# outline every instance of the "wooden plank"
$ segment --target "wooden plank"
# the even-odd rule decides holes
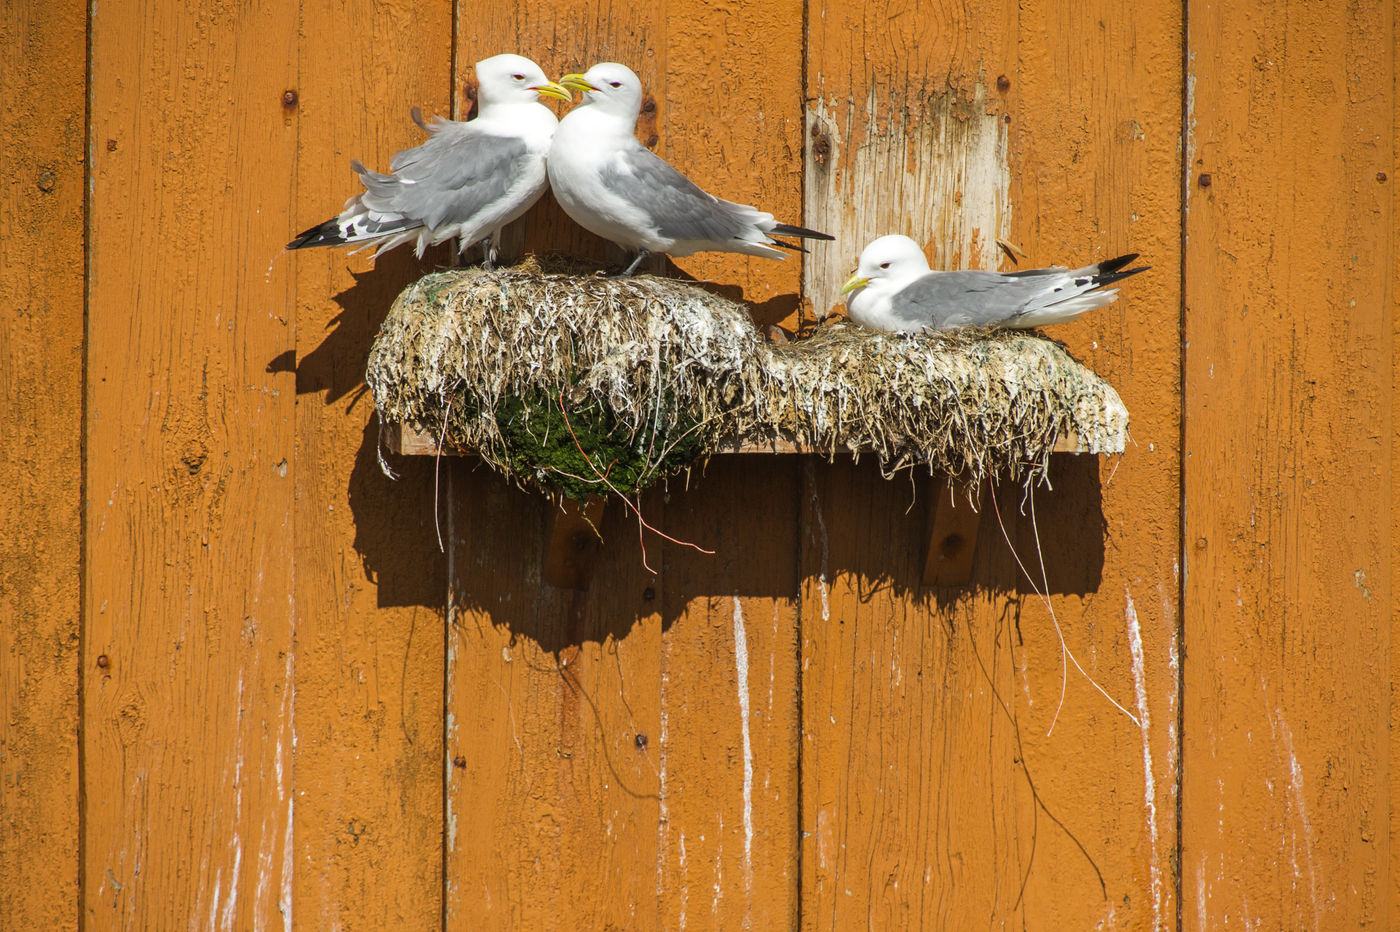
[[[292,566],[294,377],[268,364],[293,348],[292,287],[285,265],[267,267],[286,237],[297,132],[284,116],[282,94],[294,84],[298,3],[269,0],[248,8],[153,2],[125,9],[94,6],[91,19],[88,409],[85,561],[83,926],[90,928],[261,927],[290,922],[292,785]]]
[[[1191,6],[1186,251],[1184,626],[1186,641],[1182,865],[1183,927],[1209,930],[1246,922],[1264,927],[1359,928],[1393,922],[1396,882],[1387,845],[1393,718],[1391,627],[1394,622],[1394,393],[1395,41],[1394,6],[1286,3],[1273,7]]]
[[[1055,721],[1062,661],[1053,623],[1008,553],[1001,522],[1042,588],[1030,518],[1017,498],[1000,498],[1002,522],[984,515],[969,593],[952,598],[916,594],[926,540],[903,517],[911,498],[867,467],[813,465],[804,495],[803,729],[804,928],[1024,924],[1055,928],[1169,925],[1174,915],[1175,654],[1177,518],[1177,330],[1179,294],[1170,270],[1111,307],[1053,332],[1118,389],[1134,418],[1135,445],[1114,474],[1091,458],[1054,460],[1055,491],[1037,491],[1038,522],[1056,616],[1070,648],[1097,680],[1144,723],[1138,728],[1076,676]],[[1180,7],[1167,4],[982,4],[945,9],[852,0],[814,5],[809,11],[807,219],[838,236],[847,254],[824,269],[811,262],[805,285],[818,309],[830,307],[859,250],[874,234],[909,232],[943,266],[1000,264],[994,239],[1004,235],[1028,254],[1021,267],[1141,251],[1159,268],[1175,269],[1179,250]],[[1091,787],[1120,787],[1108,800]]]
[[[81,574],[84,142],[86,53],[84,6],[35,2],[8,3],[0,17],[0,100],[0,151],[9,181],[0,190],[0,351],[0,405],[6,413],[5,443],[0,444],[0,518],[6,529],[0,537],[0,830],[0,876],[25,880],[0,884],[0,924],[33,929],[78,927],[79,833],[78,705]]]
[[[797,552],[793,545],[798,536],[797,461],[747,455],[714,462],[688,491],[672,490],[664,529],[676,538],[715,551],[711,556],[679,544],[666,544],[662,581],[663,629],[660,691],[661,848],[658,863],[663,903],[661,928],[792,929],[799,922],[799,752]]]
[[[295,901],[307,928],[430,929],[442,924],[443,716],[445,561],[436,528],[434,462],[395,460],[399,481],[383,476],[377,461],[378,429],[362,380],[369,347],[395,296],[407,283],[451,259],[450,245],[433,250],[420,262],[406,245],[377,261],[340,250],[301,251],[282,258],[296,275],[296,490],[297,776]],[[301,4],[302,36],[297,48],[296,106],[286,113],[298,141],[295,211],[283,219],[282,239],[332,215],[360,185],[348,164],[354,156],[383,171],[393,153],[425,138],[408,116],[415,105],[426,114],[450,114],[452,4],[446,0],[414,0],[390,16],[377,3],[314,1]]]
[[[488,471],[459,462],[450,465],[449,575],[452,585],[448,662],[447,777],[447,928],[478,930],[540,928],[654,928],[658,909],[659,757],[664,742],[658,712],[661,616],[657,580],[643,569],[634,520],[616,503],[606,511],[593,585],[587,592],[544,585],[542,571],[552,504],[514,488]],[[660,495],[643,497],[643,512],[659,523]],[[647,549],[655,566],[661,550],[654,538]]]
[[[604,523],[604,544],[589,593],[565,604],[539,588],[540,541],[527,529],[523,558],[500,554],[499,535],[538,526],[525,504],[503,505],[484,471],[462,484],[454,466],[454,626],[449,658],[451,747],[464,763],[449,778],[448,925],[457,928],[515,928],[550,923],[583,928],[704,926],[789,925],[796,912],[795,718],[767,713],[755,678],[747,737],[753,772],[745,782],[732,589],[672,596],[673,550],[648,533],[648,559],[662,574],[656,579],[642,569],[635,522],[615,503]],[[509,4],[492,1],[463,14],[460,46],[478,52],[531,49],[551,74],[604,60],[623,61],[636,69],[655,104],[656,148],[706,189],[795,217],[801,181],[800,123],[802,6],[793,0],[768,5],[716,0],[625,7],[611,2]],[[786,319],[796,307],[798,264],[697,257],[677,264],[727,294],[756,299],[773,319]],[[770,671],[770,681],[795,683],[795,652],[769,631],[785,617],[778,596],[739,597],[752,670]],[[526,218],[525,245],[609,254],[543,206]],[[766,500],[794,499],[790,465],[754,493]],[[665,530],[670,508],[659,494],[643,498],[646,519]],[[712,125],[714,91],[722,84],[736,102],[721,125]],[[479,750],[506,744],[520,750],[510,761],[495,761]],[[721,721],[701,721],[706,707],[729,710]],[[693,637],[662,638],[663,625],[691,632]],[[688,725],[662,727],[663,716],[673,713]],[[776,701],[794,702],[790,688],[775,692]],[[521,862],[520,851],[541,852],[534,863]],[[662,753],[681,763],[660,767]]]
[[[659,711],[657,699],[660,656],[659,583],[643,569],[630,516],[617,502],[608,509],[592,587],[586,592],[564,590],[542,582],[549,503],[510,487],[488,471],[451,465],[447,730],[446,924],[449,929],[478,930],[561,927],[644,928],[658,925]],[[631,65],[654,100],[665,68],[663,12],[658,6],[552,0],[524,5],[490,0],[461,7],[457,47],[471,50],[470,59],[457,61],[457,81],[465,81],[472,61],[507,50],[530,55],[553,77],[610,59]],[[503,252],[554,250],[621,264],[624,253],[576,227],[548,197],[507,231]],[[642,508],[652,521],[665,524],[660,496],[644,496]],[[651,560],[658,561],[660,548],[651,541]]]

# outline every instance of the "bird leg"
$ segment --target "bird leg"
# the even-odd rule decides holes
[[[646,258],[650,255],[650,251],[645,248],[641,248],[638,254],[635,258],[617,277],[629,277],[633,275]]]
[[[493,271],[498,255],[495,234],[486,236],[482,241],[483,255],[483,267],[485,271]]]

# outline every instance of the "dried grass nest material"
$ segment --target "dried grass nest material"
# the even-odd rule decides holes
[[[811,338],[778,345],[764,340],[743,306],[684,282],[647,276],[619,280],[545,270],[531,260],[520,267],[490,271],[474,268],[432,273],[410,286],[396,300],[372,348],[366,377],[382,423],[409,423],[476,453],[518,483],[580,498],[613,490],[631,492],[704,458],[725,442],[786,440],[823,455],[873,453],[887,476],[915,465],[971,481],[995,474],[1029,484],[1044,477],[1051,451],[1061,436],[1075,436],[1087,453],[1121,453],[1128,438],[1128,413],[1114,389],[1048,338],[1021,331],[969,331],[917,336],[879,334],[841,321],[822,326]]]

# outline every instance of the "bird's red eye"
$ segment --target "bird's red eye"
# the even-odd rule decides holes
[[[621,86],[621,82],[613,81],[609,82],[611,87],[615,88],[619,88]]]
[[[890,262],[885,262],[878,266],[882,269],[888,269],[890,266]]]

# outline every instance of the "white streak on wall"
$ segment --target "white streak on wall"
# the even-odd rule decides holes
[[[752,801],[753,777],[753,761],[749,725],[750,707],[748,679],[749,675],[749,662],[746,635],[740,600],[736,594],[733,598],[733,622],[738,701],[741,715],[741,729],[743,756],[743,815],[744,837],[744,863],[746,887],[751,888],[751,861],[753,834]]]
[[[1162,928],[1162,902],[1163,890],[1160,859],[1158,848],[1159,836],[1157,820],[1155,781],[1150,741],[1150,716],[1147,698],[1145,661],[1140,626],[1131,594],[1125,585],[1126,606],[1125,612],[1131,657],[1136,701],[1136,710],[1142,737],[1145,805],[1151,850],[1149,865],[1155,928]]]

